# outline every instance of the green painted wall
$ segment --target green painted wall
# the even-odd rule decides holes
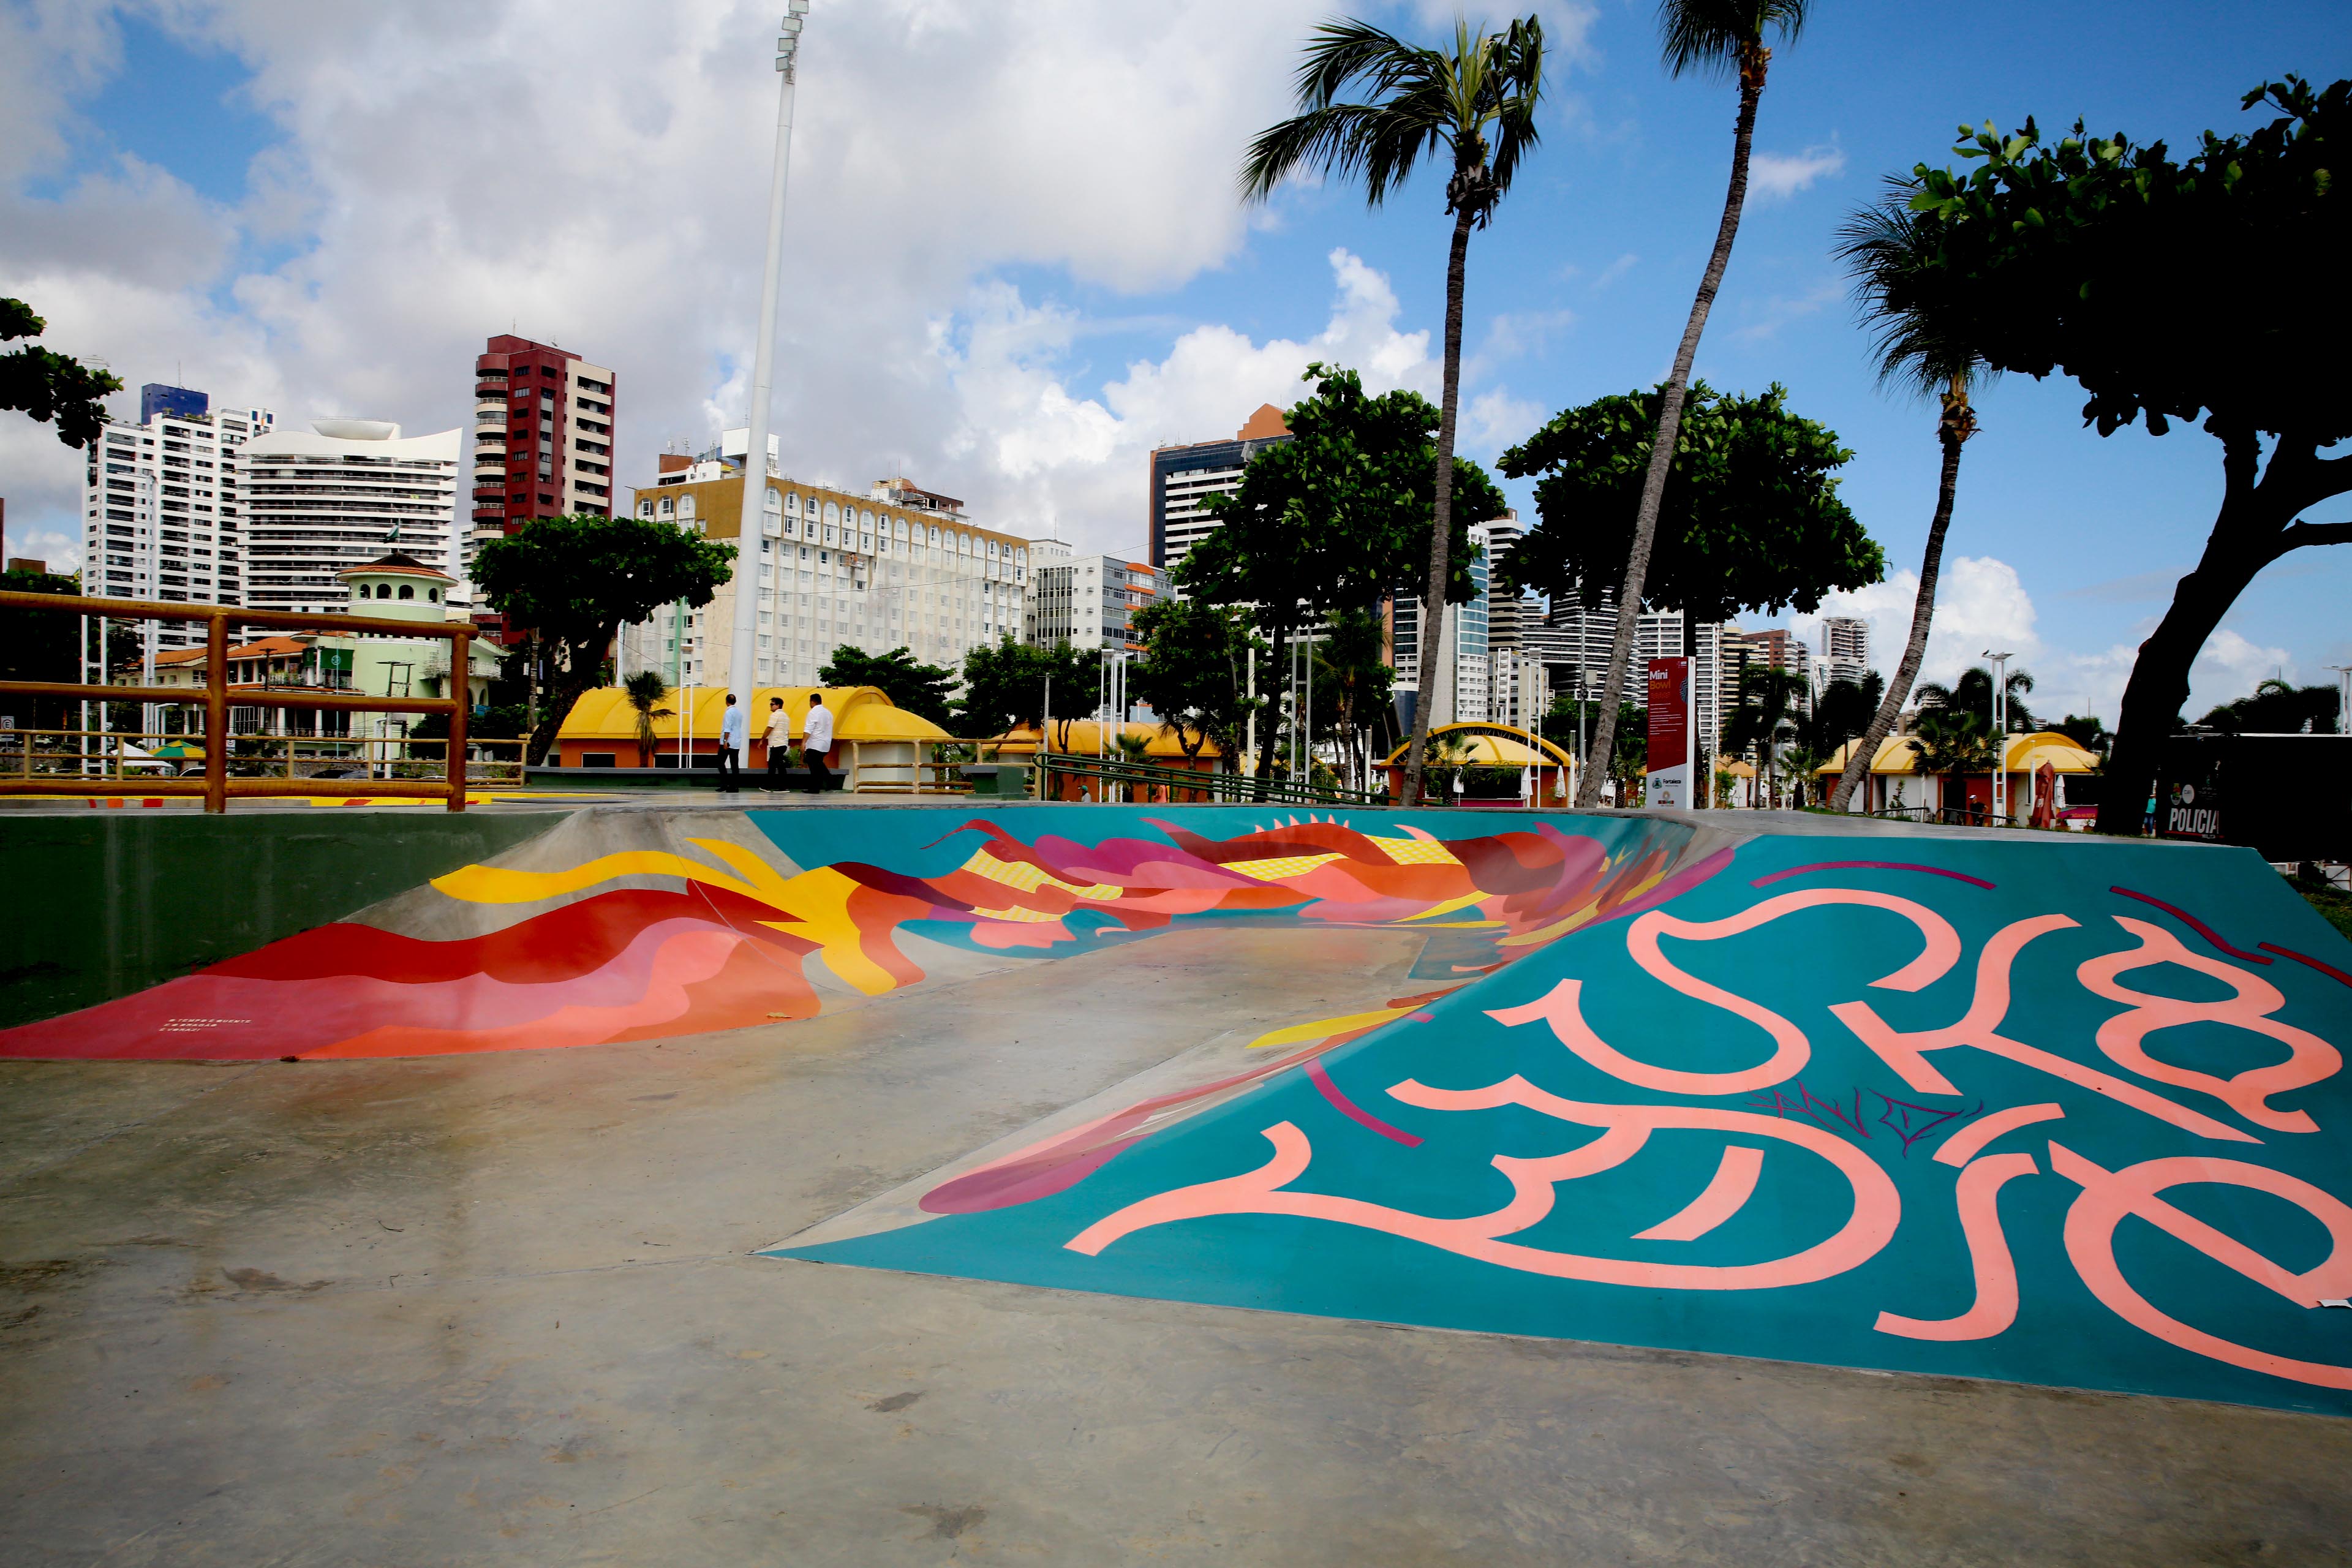
[[[0,1027],[46,1018],[121,996],[340,918],[457,868],[495,856],[557,825],[564,812],[464,813],[351,809],[257,812],[210,817],[196,812],[122,810],[0,816],[0,880],[8,889],[0,921]]]

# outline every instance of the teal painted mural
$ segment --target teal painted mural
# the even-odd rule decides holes
[[[2003,839],[1762,837],[1706,860],[1688,853],[1666,898],[1550,929],[1514,920],[1492,893],[1435,917],[1492,952],[1459,951],[1447,983],[1381,1012],[1268,1037],[1263,1069],[1109,1110],[777,1247],[772,1256],[1352,1318],[2352,1413],[2352,1309],[2325,1305],[2352,1296],[2352,1113],[2338,1045],[2352,1036],[2352,951],[2250,852],[2018,837]],[[1496,817],[1429,814],[1431,842],[1496,833]],[[1091,836],[1166,842],[1150,825],[1088,820]],[[1333,828],[1395,835],[1377,814],[1342,814]],[[769,828],[786,850],[816,825],[803,818]],[[1309,905],[1293,918],[1347,918],[1338,907]],[[1568,820],[1570,835],[1618,823]]]

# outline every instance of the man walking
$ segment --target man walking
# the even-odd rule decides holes
[[[803,752],[807,766],[808,788],[813,793],[820,793],[828,787],[827,758],[834,742],[835,717],[823,704],[822,695],[812,693],[803,740]]]
[[[742,768],[742,754],[747,746],[748,728],[746,712],[737,703],[735,694],[728,692],[720,732],[719,756],[720,776],[719,790],[723,793],[740,793]]]
[[[781,698],[771,697],[766,732],[765,783],[763,787],[770,792],[789,787],[786,775],[786,763],[791,740],[790,720]]]

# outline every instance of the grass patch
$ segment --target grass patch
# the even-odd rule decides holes
[[[2307,881],[2297,881],[2295,885],[2298,891],[2348,940],[2352,940],[2352,895],[2320,887]]]

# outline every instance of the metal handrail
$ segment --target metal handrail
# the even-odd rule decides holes
[[[1368,792],[1274,777],[1261,781],[1257,776],[1216,771],[1208,772],[1047,752],[1034,758],[1039,777],[1038,799],[1052,799],[1052,780],[1055,774],[1091,778],[1103,783],[1168,787],[1172,801],[1179,788],[1205,795],[1212,802],[1336,805],[1379,806],[1390,804],[1386,792]]]
[[[0,591],[0,610],[25,610],[138,621],[203,621],[206,628],[206,679],[200,699],[193,688],[135,687],[66,682],[0,681],[0,692],[114,701],[203,704],[205,767],[202,780],[78,779],[69,781],[0,779],[0,795],[203,795],[206,813],[225,814],[228,798],[321,793],[316,782],[229,777],[230,706],[448,715],[445,779],[441,783],[386,781],[335,782],[331,794],[445,799],[449,812],[465,810],[467,725],[470,709],[470,623],[414,622],[386,618]],[[411,637],[445,637],[452,642],[449,683],[456,694],[443,699],[382,698],[343,693],[232,689],[227,678],[228,627],[232,622],[247,626],[374,632]]]

